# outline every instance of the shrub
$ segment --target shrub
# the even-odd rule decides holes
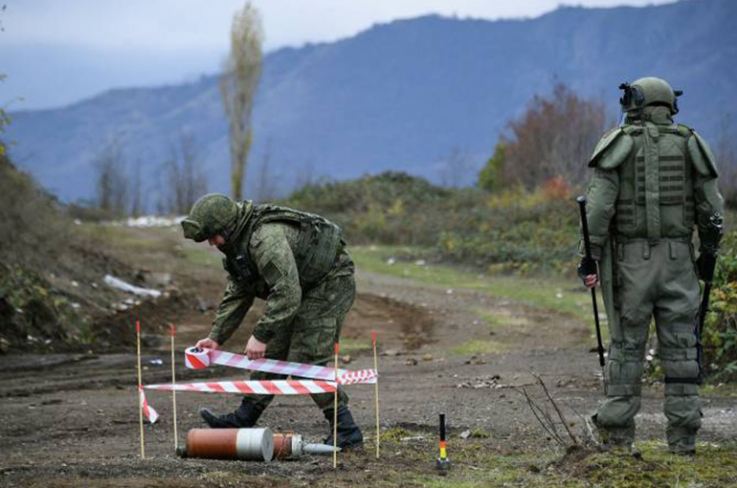
[[[533,193],[517,188],[490,194],[474,188],[448,189],[435,186],[422,179],[399,173],[385,173],[340,183],[332,182],[308,186],[289,197],[283,204],[325,215],[343,227],[348,243],[377,243],[421,246],[432,250],[436,258],[501,271],[530,272],[572,270],[578,236],[576,207],[570,196],[570,189],[561,178],[553,179]]]
[[[704,346],[704,363],[707,374],[717,381],[737,381],[737,230],[726,235],[722,245],[711,296],[710,311],[706,318],[702,339]]]

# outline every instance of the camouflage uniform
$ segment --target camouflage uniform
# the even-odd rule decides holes
[[[334,356],[334,344],[338,340],[343,322],[353,303],[355,295],[354,264],[344,248],[340,228],[319,216],[271,205],[253,205],[250,201],[229,204],[227,197],[207,195],[196,204],[189,218],[183,222],[186,237],[201,241],[208,235],[219,234],[226,238],[226,244],[218,248],[226,255],[223,261],[229,281],[222,301],[217,310],[209,338],[220,344],[225,343],[239,326],[256,298],[266,299],[266,311],[253,330],[253,337],[267,345],[265,358],[328,366]],[[248,421],[234,423],[251,424],[273,399],[273,395],[246,395],[242,407],[247,410]],[[334,394],[312,394],[314,400],[331,422],[334,405]],[[219,229],[204,229],[200,223],[220,212],[211,205],[222,204],[224,217],[214,225]],[[252,380],[283,379],[282,375],[254,372],[250,375]],[[339,393],[339,413],[347,412],[348,397],[341,387]]]
[[[702,254],[715,253],[722,235],[713,231],[716,222],[721,227],[722,199],[716,187],[717,172],[713,155],[704,140],[692,128],[672,122],[672,115],[677,113],[676,94],[664,80],[645,78],[625,87],[629,92],[622,101],[627,114],[624,124],[605,134],[597,145],[589,164],[595,171],[587,191],[587,215],[594,258],[600,261],[601,283],[607,311],[611,340],[606,368],[607,400],[600,406],[594,420],[607,444],[630,446],[636,432],[634,418],[640,408],[641,378],[650,323],[654,316],[659,345],[658,352],[666,376],[664,412],[668,420],[667,437],[671,451],[678,453],[695,453],[695,436],[700,427],[702,414],[698,395],[699,373],[695,330],[699,309],[700,287],[694,263],[692,240],[693,228],[698,227]]]

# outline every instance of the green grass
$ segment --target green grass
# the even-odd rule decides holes
[[[341,355],[343,354],[367,350],[372,350],[372,344],[370,340],[365,340],[346,338],[341,338],[340,343],[340,349]]]
[[[699,453],[695,458],[670,455],[663,443],[650,441],[636,444],[643,457],[639,459],[627,454],[601,453],[595,452],[563,459],[563,455],[548,448],[529,445],[523,448],[505,452],[500,451],[505,447],[492,439],[473,439],[463,440],[452,438],[449,442],[448,453],[453,465],[447,476],[441,477],[431,467],[432,459],[420,449],[411,452],[403,451],[425,470],[414,470],[409,476],[415,486],[432,487],[466,487],[470,488],[496,486],[571,487],[629,488],[682,487],[720,488],[737,486],[737,472],[733,469],[737,445],[699,445]],[[431,452],[433,446],[428,442],[424,451]],[[397,441],[393,438],[387,438],[388,443]],[[408,436],[412,433],[402,432]]]
[[[662,442],[649,441],[638,443],[637,448],[642,452],[642,459],[638,460],[630,456],[601,453],[590,456],[581,463],[579,472],[590,482],[603,487],[640,488],[661,487],[668,486],[672,487],[681,486],[718,487],[737,486],[737,471],[734,470],[735,446],[699,445],[699,454],[694,458],[673,455],[669,453]]]
[[[482,310],[477,309],[473,311],[477,315],[486,323],[491,331],[495,331],[506,326],[510,325],[509,317],[499,314],[492,313]]]
[[[590,296],[576,279],[565,280],[552,278],[507,276],[480,274],[446,265],[418,265],[411,261],[399,261],[389,264],[389,258],[416,253],[421,255],[421,249],[392,246],[362,246],[349,248],[350,253],[359,269],[375,273],[414,280],[426,284],[449,288],[463,288],[481,291],[500,298],[505,298],[539,308],[548,309],[573,316],[584,322],[592,322],[591,301]]]
[[[97,241],[107,246],[138,252],[158,249],[161,245],[157,239],[149,239],[141,237],[133,232],[127,227],[107,225],[91,224],[85,224],[77,227],[79,231],[94,241]]]
[[[182,250],[184,257],[188,262],[198,265],[210,267],[217,267],[222,268],[222,259],[217,255],[213,253],[210,249],[203,246],[198,247],[184,246]]]
[[[451,349],[449,353],[456,355],[468,355],[492,353],[497,353],[502,352],[505,348],[505,346],[497,342],[489,340],[469,340],[456,347]]]
[[[723,383],[719,383],[717,384],[707,384],[702,386],[700,391],[702,396],[716,395],[716,396],[732,398],[737,398],[737,384]]]

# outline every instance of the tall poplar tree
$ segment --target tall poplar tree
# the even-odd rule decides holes
[[[253,136],[252,123],[251,119],[255,97],[262,69],[263,54],[262,49],[264,36],[261,18],[258,10],[248,1],[240,12],[236,13],[233,18],[230,39],[231,49],[226,61],[220,81],[220,90],[225,112],[229,120],[230,151],[231,159],[231,195],[237,201],[242,199],[242,193],[245,183],[248,156]]]

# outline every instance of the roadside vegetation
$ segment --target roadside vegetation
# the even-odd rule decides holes
[[[48,342],[65,343],[69,338],[61,323],[74,321],[77,317],[74,308],[66,295],[53,288],[47,278],[41,272],[46,262],[54,263],[53,268],[63,267],[71,258],[69,251],[74,249],[73,240],[66,238],[69,231],[52,198],[36,185],[30,177],[18,171],[5,154],[0,153],[0,324],[0,352],[20,343],[28,343],[41,346]]]
[[[487,271],[522,274],[548,273],[568,276],[575,267],[577,241],[577,212],[572,191],[559,177],[531,192],[518,188],[490,194],[476,188],[448,189],[433,185],[425,180],[404,174],[391,172],[375,176],[365,176],[356,180],[309,185],[291,195],[283,204],[328,216],[342,226],[348,241],[355,244],[375,243],[421,247],[420,257],[468,265]]]
[[[727,234],[723,242],[712,292],[710,310],[705,323],[703,338],[704,344],[704,362],[707,372],[715,382],[737,382],[737,231],[733,231]]]
[[[484,433],[488,438],[470,438],[465,440],[453,435],[448,442],[448,455],[454,465],[445,476],[440,476],[434,468],[434,458],[429,454],[434,452],[435,445],[427,440],[409,442],[401,440],[415,438],[424,433],[395,428],[382,434],[382,446],[387,451],[401,450],[406,465],[403,469],[405,484],[395,479],[393,466],[389,467],[385,483],[379,486],[419,486],[430,487],[452,486],[466,488],[493,486],[578,487],[652,488],[684,486],[715,487],[733,486],[737,481],[737,475],[732,468],[735,446],[703,445],[697,462],[690,458],[668,454],[665,443],[656,441],[637,442],[637,446],[643,456],[604,453],[593,450],[571,449],[563,457],[554,450],[541,449],[537,446],[525,445],[524,441],[509,441],[502,443],[491,433]]]
[[[33,350],[42,352],[83,351],[117,348],[133,344],[134,329],[125,325],[132,321],[137,307],[153,305],[115,291],[103,282],[107,274],[144,287],[147,274],[112,256],[108,251],[111,243],[126,243],[132,254],[140,250],[138,243],[107,231],[92,231],[69,215],[68,209],[36,184],[30,176],[19,171],[6,155],[0,154],[0,352]]]

